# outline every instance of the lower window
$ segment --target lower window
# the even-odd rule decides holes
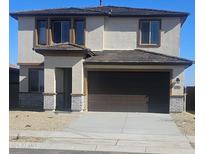
[[[43,92],[44,90],[44,73],[43,69],[29,69],[29,88],[30,92]]]

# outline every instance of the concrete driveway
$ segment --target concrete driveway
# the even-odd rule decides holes
[[[179,153],[183,154],[194,153],[194,150],[189,143],[189,141],[180,131],[169,114],[148,113],[144,113],[106,112],[84,112],[86,113],[81,113],[80,117],[75,121],[72,122],[70,126],[66,127],[64,131],[71,132],[79,135],[85,138],[92,138],[96,145],[99,144],[96,150],[103,151],[114,151],[118,150],[130,152],[136,151],[140,152],[153,153]],[[101,145],[104,144],[104,146]]]
[[[82,113],[82,114],[79,119],[78,118],[75,122],[74,120],[69,127],[64,130],[71,130],[82,132],[103,133],[116,133],[125,134],[146,135],[181,135],[180,131],[179,130],[173,120],[169,114],[145,113],[134,113],[112,112],[88,112],[86,113]]]

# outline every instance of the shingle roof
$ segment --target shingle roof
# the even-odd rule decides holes
[[[161,65],[159,64],[168,65],[188,65],[188,66],[192,65],[193,61],[182,58],[171,56],[166,55],[158,53],[136,49],[137,50],[112,50],[98,51],[94,52],[96,56],[93,56],[85,60],[85,63],[90,64],[143,64],[148,65],[146,64],[153,65]]]
[[[34,47],[34,50],[39,53],[44,55],[44,54],[48,53],[57,54],[61,53],[60,51],[64,52],[62,53],[74,52],[78,51],[87,53],[91,55],[93,55],[95,54],[91,52],[90,49],[87,48],[76,44],[70,43],[63,43],[59,44],[56,44],[48,46],[38,46]]]
[[[72,7],[68,8],[62,8],[50,9],[36,10],[24,11],[14,12],[10,13],[11,16],[17,19],[19,15],[20,16],[48,16],[52,15],[63,16],[88,16],[124,16],[147,17],[182,17],[182,22],[184,22],[187,17],[189,14],[190,13],[173,11],[161,10],[154,9],[134,8],[128,7],[108,6],[101,6],[100,7],[96,7],[76,8]]]
[[[11,16],[15,18],[17,18],[19,16],[38,16],[43,15],[41,16],[54,15],[62,16],[67,15],[71,16],[74,15],[84,15],[82,16],[91,15],[103,15],[102,12],[89,10],[87,9],[77,8],[71,7],[69,8],[62,8],[48,9],[36,10],[22,11],[14,12],[10,13]]]
[[[37,46],[33,49],[38,50],[70,50],[74,51],[79,50],[77,51],[82,50],[91,50],[89,49],[84,47],[76,44],[70,43],[58,43],[60,44],[55,44],[48,46],[42,45],[44,46]]]
[[[137,8],[126,7],[112,6],[103,6],[101,7],[89,7],[85,9],[87,9],[95,11],[104,12],[110,14],[112,16],[118,16],[118,15],[122,16],[126,16],[126,15],[130,16],[134,15],[133,16],[164,16],[162,15],[169,16],[184,16],[188,15],[188,13],[182,12],[173,11],[161,10],[153,9]]]

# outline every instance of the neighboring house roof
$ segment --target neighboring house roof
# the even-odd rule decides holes
[[[19,66],[15,64],[9,64],[9,84],[15,84],[19,82]]]
[[[48,46],[38,46],[34,47],[34,50],[39,53],[43,55],[48,54],[63,54],[61,53],[65,54],[70,52],[71,53],[79,51],[79,52],[83,52],[92,56],[93,55],[95,54],[87,48],[76,44],[70,43],[59,43],[61,44],[56,44]],[[54,52],[57,51],[59,52]]]
[[[93,56],[85,60],[85,63],[90,64],[133,64],[158,65],[162,64],[163,65],[187,65],[189,66],[193,64],[193,61],[182,58],[171,56],[166,55],[158,53],[147,51],[136,49],[134,50],[109,50],[94,52],[96,56]]]
[[[19,69],[19,66],[15,64],[9,64],[9,68],[12,69]]]
[[[114,16],[131,17],[129,16],[138,17],[181,17],[182,21],[182,23],[184,22],[189,14],[190,13],[174,11],[160,10],[154,9],[134,8],[128,7],[108,6],[100,6],[98,7],[94,7],[76,8],[72,7],[68,8],[59,8],[51,9],[35,10],[25,11],[13,12],[9,14],[12,16],[12,17],[17,19],[20,16],[54,16],[52,15],[61,16],[112,16],[110,17]]]

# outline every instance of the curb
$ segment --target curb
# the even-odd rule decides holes
[[[172,148],[159,147],[143,146],[130,146],[132,145],[126,146],[122,146],[112,145],[114,146],[106,145],[87,145],[77,144],[53,143],[34,143],[24,142],[18,143],[14,142],[10,142],[9,145],[10,148],[14,148],[21,149],[19,148],[29,149],[35,149],[58,150],[67,150],[84,151],[88,151],[107,152],[115,152],[134,153],[141,153],[145,154],[147,153],[170,154],[194,154],[194,150],[193,149],[177,148],[178,149]]]

